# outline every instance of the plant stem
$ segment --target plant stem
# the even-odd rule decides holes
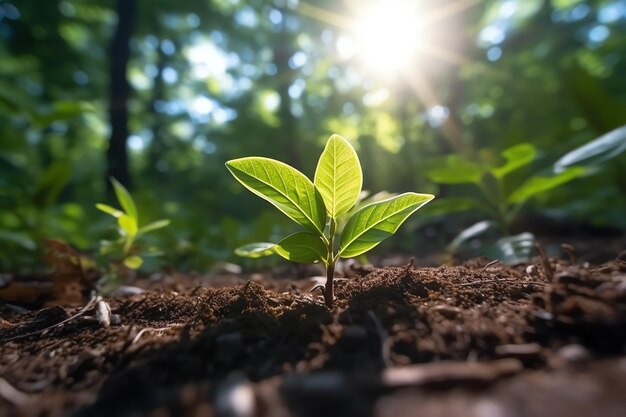
[[[334,248],[333,250],[336,225],[335,219],[331,217],[329,227],[328,249],[327,262],[327,279],[324,290],[324,295],[325,303],[328,308],[332,308],[334,300],[334,275],[336,260],[334,256]]]
[[[335,260],[332,258],[327,267],[327,279],[326,284],[324,290],[324,297],[325,303],[328,308],[332,308],[334,303],[334,282]]]

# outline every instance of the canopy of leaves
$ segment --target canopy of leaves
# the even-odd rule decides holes
[[[386,190],[394,194],[416,189],[439,196],[393,240],[378,250],[441,250],[463,226],[484,219],[485,205],[475,204],[476,184],[501,182],[505,191],[490,186],[490,197],[514,205],[527,200],[519,213],[555,216],[572,223],[626,229],[626,181],[622,125],[626,125],[626,16],[624,1],[549,1],[529,0],[468,2],[466,8],[452,7],[456,0],[420,1],[421,16],[430,16],[428,33],[420,33],[416,42],[390,42],[387,49],[411,44],[404,70],[384,75],[367,66],[349,24],[358,20],[358,13],[343,2],[262,0],[168,0],[138,1],[128,42],[131,49],[127,67],[128,97],[112,95],[110,65],[117,25],[131,2],[77,0],[31,1],[0,1],[0,270],[33,269],[37,264],[44,237],[58,237],[83,250],[95,249],[100,239],[116,236],[111,220],[93,205],[105,201],[113,214],[133,233],[142,233],[122,216],[141,214],[140,226],[151,219],[170,218],[172,225],[147,235],[147,244],[168,248],[162,260],[182,269],[205,270],[217,261],[234,259],[232,249],[250,241],[275,241],[297,229],[265,202],[252,200],[232,180],[223,163],[248,155],[257,155],[294,165],[317,184],[321,195],[309,194],[309,212],[301,212],[288,203],[290,186],[310,187],[308,183],[286,183],[281,211],[308,219],[310,230],[323,228],[327,216],[338,216],[351,208],[358,196],[354,189],[343,189],[340,196],[329,196],[329,178],[359,177],[364,190]],[[129,188],[136,207],[117,202],[106,173],[109,166],[126,163],[108,151],[112,105],[127,109]],[[333,149],[323,149],[331,133],[339,133],[355,146],[361,166],[333,159]],[[333,197],[336,204],[326,212],[319,203]],[[318,154],[327,153],[324,165],[316,168]]]

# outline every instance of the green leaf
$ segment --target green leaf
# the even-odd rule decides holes
[[[554,164],[554,168],[557,173],[565,170],[569,167],[574,165],[593,166],[615,157],[626,151],[626,126],[622,126],[603,135],[565,154]]]
[[[136,236],[138,231],[137,224],[134,218],[133,218],[128,215],[124,214],[117,218],[119,227],[124,231],[127,236],[132,237]]]
[[[249,157],[229,161],[225,164],[235,178],[250,191],[269,202],[294,221],[317,233],[322,234],[326,223],[326,210],[322,198],[310,180],[303,174],[289,165],[271,159],[259,157]]]
[[[135,203],[132,197],[125,187],[114,178],[110,178],[113,185],[116,196],[121,206],[127,215],[133,218],[137,224],[138,221],[138,215]]]
[[[329,216],[335,218],[347,212],[358,200],[362,185],[362,171],[358,157],[352,145],[344,138],[335,134],[330,137],[322,154],[319,159],[314,179],[314,185],[321,194]]]
[[[168,219],[163,219],[151,223],[140,228],[139,227],[138,234],[142,234],[166,227],[170,224],[170,220]]]
[[[548,191],[572,180],[582,175],[586,170],[582,167],[572,167],[552,177],[532,177],[525,182],[508,197],[508,203],[520,203],[525,201],[536,194]]]
[[[46,208],[51,206],[56,202],[59,195],[71,178],[73,167],[72,162],[68,159],[59,159],[54,162],[43,171],[37,181],[36,188],[33,198],[33,202],[40,208]]]
[[[136,269],[140,268],[143,263],[143,259],[138,256],[135,255],[127,257],[123,260],[125,266],[131,269]]]
[[[354,214],[347,223],[341,235],[340,256],[345,258],[357,256],[368,251],[390,236],[394,234],[403,222],[414,212],[434,198],[434,196],[429,194],[406,193],[395,197],[365,206]]]
[[[276,244],[276,253],[288,260],[301,263],[313,263],[326,260],[328,250],[327,246],[318,235],[308,232],[298,232],[288,236]]]
[[[108,205],[100,203],[99,203],[94,206],[98,209],[116,218],[118,218],[124,214],[123,212]]]
[[[479,165],[473,162],[456,155],[449,155],[430,169],[427,174],[430,180],[439,183],[449,184],[480,183],[480,181],[484,171]]]
[[[272,255],[276,253],[275,248],[276,244],[267,242],[258,242],[245,245],[235,249],[235,254],[242,257],[257,258]]]
[[[508,161],[502,166],[491,170],[496,177],[501,178],[507,174],[515,170],[528,164],[534,160],[536,156],[536,147],[529,143],[522,143],[506,149],[502,152],[502,156]]]

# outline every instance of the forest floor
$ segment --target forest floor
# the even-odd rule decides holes
[[[626,416],[626,263],[619,258],[599,266],[538,258],[532,263],[511,267],[478,259],[462,265],[418,268],[411,263],[398,267],[350,269],[347,280],[337,280],[336,305],[332,311],[325,307],[318,291],[310,291],[320,279],[312,278],[293,280],[260,274],[217,277],[211,280],[175,276],[147,285],[145,292],[104,298],[114,313],[114,323],[107,327],[92,319],[96,309],[52,307],[21,314],[5,314],[0,323],[0,415],[5,416],[231,416],[245,417],[374,416],[486,417],[521,416]]]

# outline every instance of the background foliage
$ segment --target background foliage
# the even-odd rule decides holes
[[[95,251],[100,240],[114,236],[113,223],[94,208],[96,202],[115,200],[106,190],[111,167],[127,167],[129,178],[120,178],[132,191],[146,222],[167,217],[173,225],[154,234],[148,243],[166,250],[160,261],[182,270],[205,270],[219,260],[233,260],[232,249],[250,241],[275,239],[291,231],[291,226],[264,202],[252,198],[228,175],[223,162],[246,155],[260,155],[285,161],[311,177],[327,137],[336,132],[353,142],[364,167],[364,189],[434,193],[439,197],[402,229],[402,237],[381,245],[380,251],[398,250],[413,253],[427,246],[431,251],[443,248],[462,228],[482,218],[480,210],[453,202],[474,192],[465,185],[433,183],[427,173],[451,153],[482,166],[501,166],[505,161],[500,152],[522,142],[538,149],[534,161],[505,178],[518,184],[531,173],[548,171],[561,155],[626,123],[626,1],[618,0],[419,1],[420,11],[433,18],[431,34],[403,72],[384,77],[364,65],[350,37],[350,24],[369,1],[231,0],[88,0],[0,1],[0,270],[34,269],[44,237],[60,238],[85,251]],[[532,230],[535,216],[576,229],[585,226],[626,229],[626,188],[622,155],[559,188],[538,195],[526,204],[514,231]],[[110,108],[121,105],[128,114],[128,135],[121,133],[129,156],[107,152],[117,129],[110,122]],[[128,99],[110,81],[123,52],[115,40],[131,48],[127,65]],[[125,20],[132,23],[125,39],[118,23]]]

